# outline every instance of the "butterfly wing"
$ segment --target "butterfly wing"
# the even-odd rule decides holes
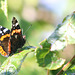
[[[25,41],[25,38],[23,38],[21,29],[17,20],[15,17],[13,17],[12,22],[11,35],[10,39],[11,45],[11,51],[12,49],[11,54],[16,52],[17,49],[22,47],[25,43],[26,39]]]
[[[9,56],[10,50],[9,40],[10,38],[10,30],[8,30],[8,29],[1,26],[0,27],[0,51],[1,55],[5,56],[5,57]]]

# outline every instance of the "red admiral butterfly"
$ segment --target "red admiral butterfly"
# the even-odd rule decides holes
[[[22,36],[22,32],[20,28],[19,24],[16,18],[14,17],[13,16],[12,22],[12,26],[11,30],[8,30],[8,29],[1,26],[0,27],[0,51],[1,55],[5,56],[6,57],[7,57],[11,55],[16,52],[18,48],[22,48],[22,47],[25,43],[26,41],[25,36]]]

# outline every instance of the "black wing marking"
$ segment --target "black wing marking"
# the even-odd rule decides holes
[[[0,39],[3,35],[8,34],[10,33],[10,30],[4,27],[0,26]]]

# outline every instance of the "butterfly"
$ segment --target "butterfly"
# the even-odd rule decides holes
[[[23,48],[21,47],[25,44],[26,40],[25,36],[22,35],[22,31],[18,22],[16,18],[14,17],[13,16],[12,22],[12,26],[11,30],[8,29],[4,27],[0,26],[0,51],[1,55],[5,56],[6,57],[10,56],[16,52],[18,48]]]

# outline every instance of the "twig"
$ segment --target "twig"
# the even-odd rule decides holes
[[[70,61],[65,65],[64,66],[56,75],[59,75],[65,71],[74,63],[75,59],[75,54]]]
[[[51,71],[47,69],[47,75],[49,75],[49,71]]]

